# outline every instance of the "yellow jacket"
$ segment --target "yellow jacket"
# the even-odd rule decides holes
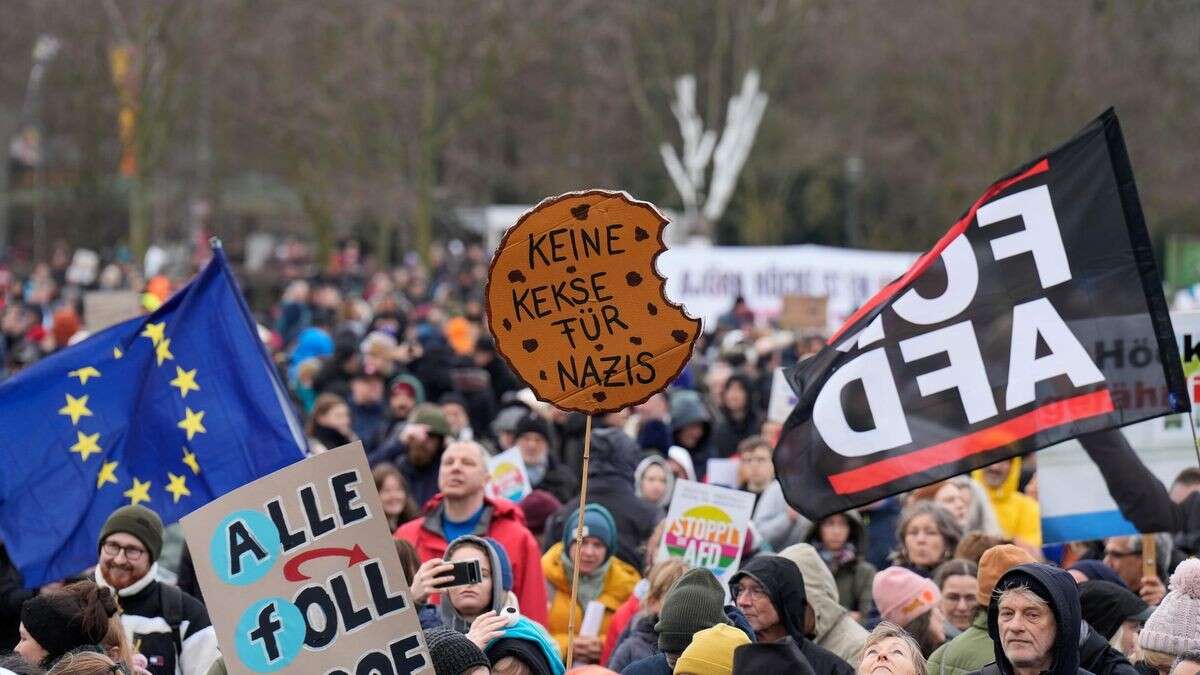
[[[550,597],[547,628],[557,643],[562,657],[566,655],[571,587],[571,580],[567,575],[562,556],[563,545],[559,541],[542,556],[542,567]],[[602,639],[607,633],[612,615],[628,598],[641,577],[634,567],[612,555],[609,560],[609,566],[604,580],[603,591],[597,600],[606,607],[599,635]],[[584,608],[576,602],[576,631],[582,622]]]
[[[1012,459],[1009,474],[999,488],[992,489],[983,479],[982,470],[972,471],[972,476],[983,488],[988,495],[999,524],[1005,535],[1018,542],[1037,547],[1042,546],[1042,535],[1040,519],[1040,507],[1038,501],[1018,491],[1022,461],[1020,457]]]

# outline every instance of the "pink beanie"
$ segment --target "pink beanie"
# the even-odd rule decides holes
[[[889,567],[876,574],[873,583],[873,597],[883,619],[903,627],[930,610],[940,602],[940,591],[933,582],[903,567]]]
[[[1200,649],[1200,559],[1192,558],[1181,563],[1170,578],[1170,591],[1146,622],[1139,639],[1141,648],[1176,656],[1185,651]]]

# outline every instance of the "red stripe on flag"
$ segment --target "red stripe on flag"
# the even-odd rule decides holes
[[[1000,447],[1050,428],[1112,412],[1114,407],[1109,390],[1105,389],[1049,404],[993,426],[919,450],[886,459],[829,477],[830,483],[836,493],[840,495],[861,492],[877,486]]]
[[[975,217],[977,210],[1000,192],[1014,184],[1049,170],[1048,159],[1043,159],[1025,172],[994,184],[976,201],[962,218],[955,223],[931,249],[919,257],[903,276],[884,287],[854,312],[851,316],[826,342],[831,345],[835,342],[850,328],[874,308],[888,300],[926,270],[955,237],[963,233]]]

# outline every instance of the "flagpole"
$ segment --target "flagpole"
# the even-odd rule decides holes
[[[572,560],[573,575],[571,587],[568,622],[566,669],[569,670],[573,667],[577,595],[579,583],[579,558],[582,545],[584,522],[584,512],[586,504],[590,455],[590,446],[592,431],[592,415],[586,415],[585,434],[583,453],[582,474],[577,521],[574,540],[576,545]]]
[[[1189,403],[1189,409],[1187,413],[1189,418],[1189,425],[1193,439],[1193,449],[1197,457],[1198,466],[1200,463],[1200,439],[1197,438],[1196,423],[1193,413],[1194,407]]]

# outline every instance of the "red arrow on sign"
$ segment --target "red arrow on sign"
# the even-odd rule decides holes
[[[284,568],[284,576],[287,581],[298,582],[309,580],[309,576],[300,571],[300,566],[309,561],[324,557],[344,556],[348,558],[347,567],[366,562],[369,557],[357,543],[353,548],[338,548],[334,547],[313,549],[300,554],[288,561]]]

